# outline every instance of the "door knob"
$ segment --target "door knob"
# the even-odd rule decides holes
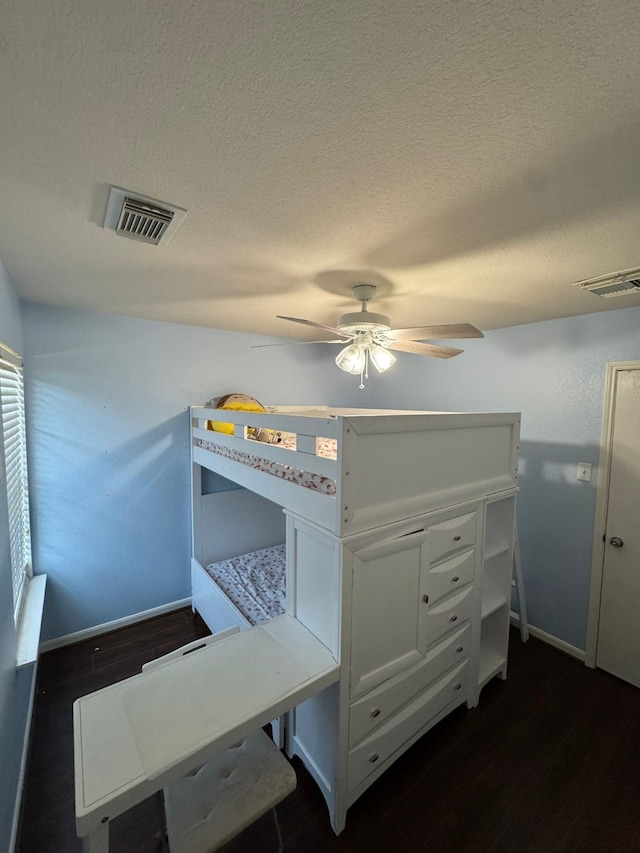
[[[613,547],[620,548],[622,547],[624,543],[622,539],[618,537],[615,536],[610,539],[610,543]]]

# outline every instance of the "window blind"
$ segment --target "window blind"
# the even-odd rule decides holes
[[[8,523],[11,559],[14,612],[14,618],[17,625],[31,570],[31,547],[27,466],[23,376],[21,368],[3,358],[5,348],[0,348],[0,401],[2,413],[2,428],[8,512]]]

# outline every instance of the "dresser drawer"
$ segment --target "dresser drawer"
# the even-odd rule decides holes
[[[429,570],[428,585],[429,600],[432,605],[443,597],[472,582],[474,578],[474,574],[476,554],[477,549],[473,548],[436,565]]]
[[[465,589],[430,608],[426,614],[425,635],[425,646],[429,646],[470,619],[472,614],[474,586],[467,586]]]
[[[467,625],[428,651],[424,661],[414,667],[408,672],[392,678],[351,705],[349,723],[349,745],[353,746],[360,740],[384,722],[406,704],[425,689],[427,685],[441,677],[446,671],[469,656],[470,649],[471,625]]]
[[[468,683],[469,661],[467,660],[419,695],[409,704],[378,728],[367,738],[349,752],[348,769],[348,788],[351,792],[371,773],[388,759],[407,741],[432,719],[452,703],[458,704],[468,697]]]
[[[448,520],[432,526],[427,529],[428,550],[430,563],[434,563],[441,559],[451,552],[474,545],[476,541],[476,534],[477,514],[475,511]]]

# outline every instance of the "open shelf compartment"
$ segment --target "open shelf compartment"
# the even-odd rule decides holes
[[[508,647],[509,625],[510,611],[507,602],[484,617],[481,624],[480,639],[478,685],[480,690],[492,678],[499,673],[506,677]]]

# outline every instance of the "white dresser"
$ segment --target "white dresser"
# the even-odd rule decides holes
[[[299,706],[291,715],[287,751],[300,755],[322,789],[328,803],[335,831],[343,828],[347,809],[409,746],[460,704],[476,706],[482,687],[495,675],[506,677],[515,516],[515,493],[513,489],[350,537],[341,539],[290,513],[288,534],[291,583],[290,607],[341,660],[341,682]],[[314,613],[315,625],[309,625],[309,614]]]

